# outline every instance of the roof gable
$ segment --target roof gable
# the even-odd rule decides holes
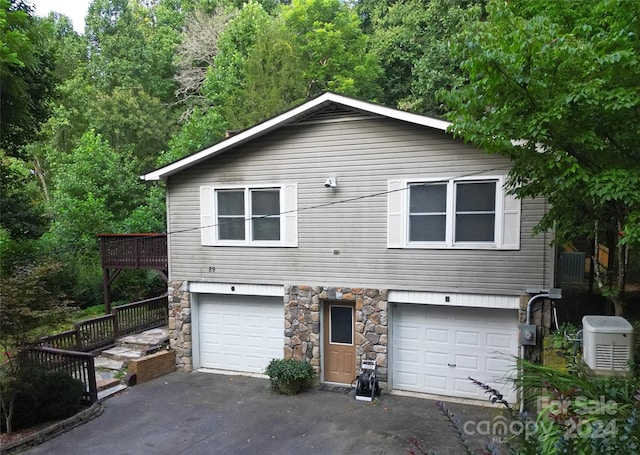
[[[352,117],[381,116],[424,126],[444,131],[452,124],[442,120],[403,111],[368,102],[363,101],[330,92],[325,93],[283,113],[247,129],[233,136],[214,145],[161,168],[141,176],[143,180],[150,181],[165,180],[170,176],[201,162],[214,157],[239,145],[255,139],[276,129],[295,123],[308,123],[316,121],[325,121],[333,117],[348,115]]]

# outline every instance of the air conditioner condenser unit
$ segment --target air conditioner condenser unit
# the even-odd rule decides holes
[[[627,320],[619,316],[590,316],[583,316],[582,322],[583,326],[583,357],[586,364],[595,374],[604,375],[627,374],[630,370],[630,364],[633,360],[633,328]]]

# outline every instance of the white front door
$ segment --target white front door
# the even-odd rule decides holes
[[[513,373],[518,346],[517,310],[453,307],[397,303],[393,306],[392,345],[392,385],[394,389],[454,397],[487,400],[489,396],[470,381],[470,377],[496,388],[511,402],[515,401],[512,384],[505,381],[505,377]]]
[[[198,330],[200,367],[262,374],[271,359],[283,357],[284,335],[284,313],[282,297],[225,295],[213,294],[198,294]]]

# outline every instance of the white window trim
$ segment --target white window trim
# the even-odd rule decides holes
[[[521,203],[513,196],[507,195],[504,188],[505,180],[505,175],[476,175],[467,177],[452,178],[432,177],[420,177],[389,180],[388,209],[388,248],[423,249],[465,249],[516,250],[520,249],[520,217]],[[495,224],[494,242],[454,242],[455,216],[455,182],[485,182],[496,181]],[[447,183],[446,220],[445,242],[425,242],[409,241],[409,185],[418,183]]]
[[[248,185],[242,186],[238,185],[200,186],[201,236],[201,244],[208,246],[260,247],[297,247],[297,184],[272,183]],[[279,190],[280,206],[280,240],[262,240],[256,241],[252,240],[251,190]],[[245,240],[228,240],[220,239],[217,224],[218,216],[216,190],[239,190],[244,191],[244,210]]]

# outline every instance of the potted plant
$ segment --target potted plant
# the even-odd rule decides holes
[[[265,371],[271,381],[272,390],[285,394],[290,395],[298,393],[302,385],[311,381],[315,373],[313,367],[307,362],[302,360],[288,359],[272,359]]]

